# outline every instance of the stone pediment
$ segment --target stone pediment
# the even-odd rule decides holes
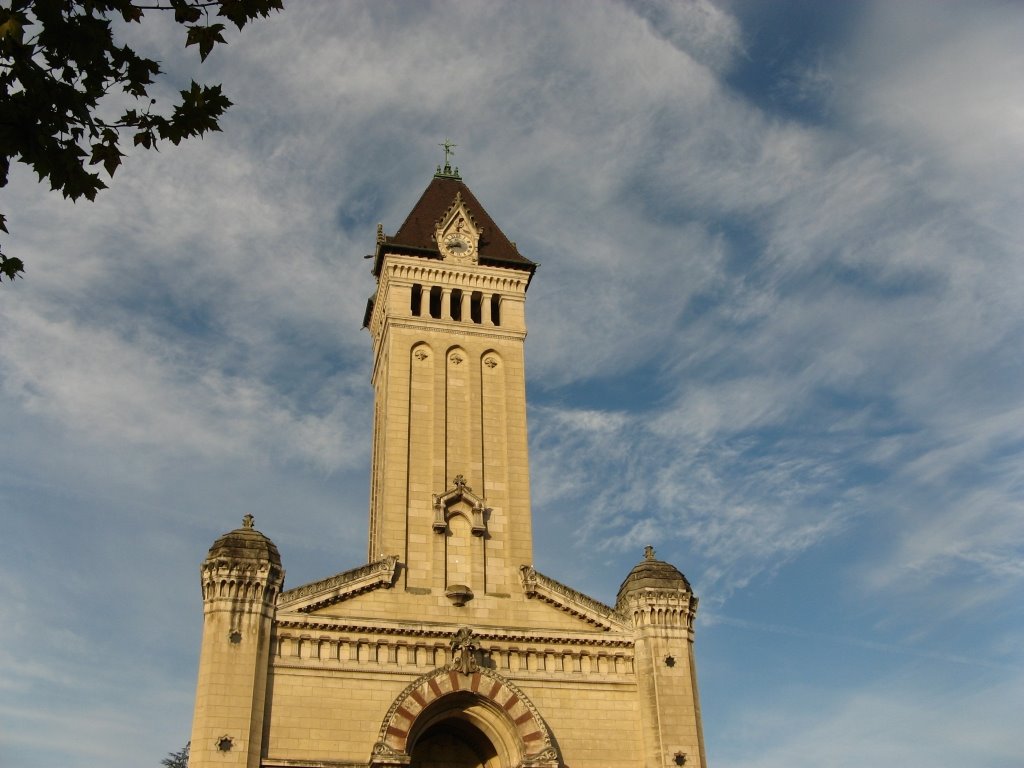
[[[330,605],[344,601],[363,593],[380,588],[390,589],[394,584],[398,561],[398,555],[391,555],[363,566],[340,573],[325,579],[282,592],[277,603],[278,611],[294,611],[308,613]]]
[[[540,599],[559,609],[606,631],[617,629],[629,629],[630,625],[627,619],[612,608],[588,596],[536,571],[532,566],[524,565],[520,568],[520,577],[526,597]]]

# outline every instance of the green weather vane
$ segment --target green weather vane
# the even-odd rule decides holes
[[[443,168],[438,164],[435,176],[443,176],[456,178],[460,178],[459,171],[457,165],[453,171],[450,161],[454,154],[454,149],[457,145],[452,142],[446,137],[443,143],[437,145],[444,149],[445,155],[445,162]]]
[[[454,155],[454,149],[457,145],[453,143],[446,137],[443,143],[438,145],[444,149],[445,155],[445,166],[449,166],[449,157]]]

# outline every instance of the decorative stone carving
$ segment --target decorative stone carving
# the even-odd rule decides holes
[[[522,586],[527,597],[538,598],[603,629],[622,628],[629,626],[625,616],[608,606],[590,597],[537,572],[532,566],[524,565],[519,568]]]
[[[431,528],[437,533],[442,534],[448,531],[449,510],[452,505],[461,501],[469,505],[471,517],[471,530],[474,536],[483,536],[486,532],[486,517],[490,510],[485,504],[484,500],[472,492],[463,475],[459,474],[453,479],[453,487],[441,494],[432,495],[434,511],[434,519]]]
[[[479,666],[477,655],[477,646],[473,638],[472,630],[468,627],[461,627],[450,642],[452,665],[455,669],[465,675],[469,675],[478,670]]]
[[[553,747],[548,747],[538,753],[524,757],[517,768],[558,768],[560,765],[557,752]]]
[[[404,753],[396,751],[383,741],[378,741],[373,745],[371,759],[369,765],[373,768],[389,768],[393,766],[405,766],[409,765],[411,761],[411,757]]]
[[[398,555],[391,555],[365,565],[307,585],[281,593],[278,608],[306,612],[349,599],[358,594],[377,588],[390,588],[394,581],[398,563]]]
[[[422,361],[428,358],[428,354],[424,349],[419,349],[414,353],[414,357],[418,360]]]
[[[382,756],[398,756],[402,753],[397,752],[389,746],[384,741],[378,741],[373,745],[372,754],[375,756],[381,755]]]
[[[495,368],[498,364],[497,360],[493,357],[488,357],[484,359],[484,365],[491,369]]]
[[[531,566],[525,565],[521,567],[521,578],[525,593],[531,597],[535,594],[537,585],[537,571]]]
[[[451,362],[455,365],[460,365],[464,358],[460,354],[456,352],[451,355],[450,358]]]
[[[447,598],[451,600],[456,607],[463,607],[467,602],[473,598],[473,594],[472,590],[469,586],[462,584],[452,584],[447,588],[445,593]]]
[[[483,229],[477,225],[461,197],[461,193],[457,193],[450,206],[435,224],[434,236],[438,249],[446,261],[464,264],[476,264],[478,260],[478,249]]]

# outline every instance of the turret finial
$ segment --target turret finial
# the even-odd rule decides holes
[[[243,527],[247,529],[253,529],[254,525],[254,516],[251,514],[246,514],[243,518]]]
[[[647,560],[655,560],[655,551],[653,546],[649,545],[644,548],[644,558]]]

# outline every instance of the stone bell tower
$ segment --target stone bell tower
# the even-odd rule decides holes
[[[374,267],[378,288],[367,310],[366,323],[372,336],[375,407],[370,512],[369,560],[394,553],[407,565],[399,577],[403,588],[444,593],[457,605],[485,594],[508,595],[519,582],[519,564],[532,562],[524,364],[525,293],[536,265],[521,256],[481,207],[454,168],[440,169],[394,237],[385,237],[379,227]],[[428,248],[441,255],[439,260],[424,259]]]

